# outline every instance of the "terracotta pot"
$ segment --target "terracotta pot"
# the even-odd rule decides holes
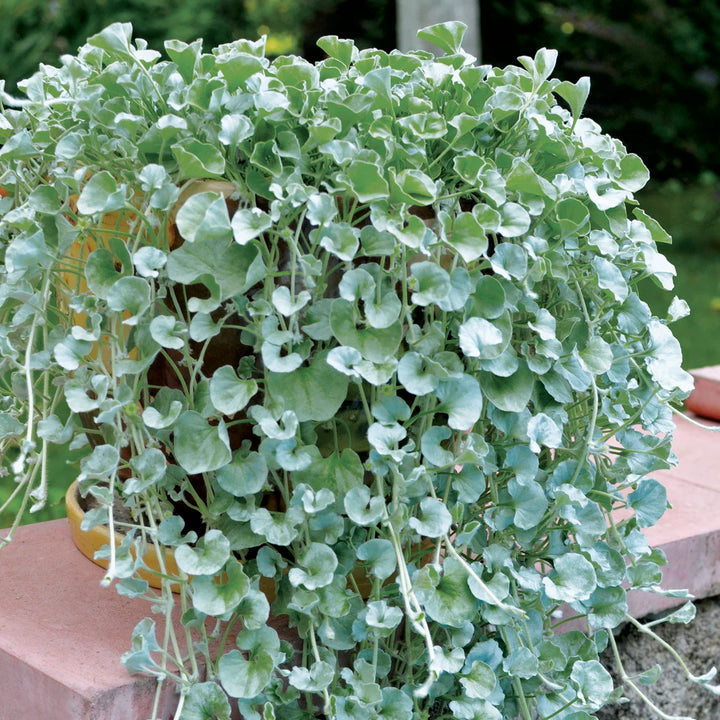
[[[695,387],[686,401],[686,406],[688,410],[704,418],[720,421],[720,366],[715,365],[696,369],[689,371],[695,381]]]
[[[83,555],[100,567],[107,568],[109,564],[108,559],[96,559],[95,553],[104,546],[109,545],[110,539],[109,529],[105,526],[97,526],[87,531],[81,529],[81,525],[85,512],[80,503],[80,496],[77,481],[71,484],[66,493],[65,500],[67,515],[70,526],[73,542]],[[139,576],[147,581],[151,587],[159,589],[161,585],[160,567],[154,548],[150,548],[144,556],[142,561],[151,571],[139,570]],[[173,576],[181,574],[175,561],[172,549],[166,547],[164,559],[166,571]],[[124,536],[120,533],[115,531],[115,543],[117,547],[122,543]]]

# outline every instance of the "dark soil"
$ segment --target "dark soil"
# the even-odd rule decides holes
[[[669,715],[691,717],[697,720],[720,720],[720,697],[697,685],[688,681],[684,673],[667,651],[651,638],[638,632],[628,624],[616,638],[626,672],[630,675],[644,671],[659,663],[663,667],[659,682],[650,686],[640,686],[643,691],[661,710]],[[696,602],[697,615],[694,621],[688,625],[678,624],[664,624],[653,628],[655,632],[676,649],[685,661],[690,671],[700,676],[715,666],[720,666],[720,596]],[[598,720],[649,720],[657,716],[635,694],[632,690],[628,689],[625,694],[631,702],[598,712]],[[611,650],[607,650],[603,659],[605,666],[614,673],[615,665]],[[712,682],[720,682],[720,676]]]

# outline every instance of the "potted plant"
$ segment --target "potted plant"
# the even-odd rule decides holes
[[[649,276],[669,290],[674,270],[655,247],[670,238],[633,201],[649,174],[641,161],[581,114],[590,83],[552,80],[555,51],[543,50],[504,70],[479,65],[461,49],[464,26],[450,22],[420,31],[445,54],[360,51],[349,41],[327,36],[318,43],[328,57],[315,65],[296,57],[265,58],[263,42],[236,41],[204,53],[201,43],[166,42],[167,59],[132,37],[130,24],[110,25],[57,68],[45,66],[21,85],[27,100],[7,98],[0,120],[0,236],[3,246],[0,335],[3,388],[0,427],[8,469],[28,503],[42,504],[53,471],[46,464],[49,443],[80,448],[79,494],[95,498],[83,524],[123,530],[123,539],[106,547],[106,581],[128,596],[147,597],[168,621],[159,641],[150,618],[139,625],[124,660],[128,668],[178,683],[178,718],[228,718],[233,704],[244,717],[423,718],[586,718],[619,694],[597,657],[626,613],[626,586],[656,591],[664,558],[641,535],[666,509],[664,489],[645,474],[671,463],[672,403],[685,397],[692,385],[667,322],[684,309],[675,299],[666,318],[654,317],[637,293],[637,282]],[[562,605],[587,619],[589,633],[554,633]],[[188,636],[187,654],[180,650],[169,618],[180,608]],[[148,551],[157,557],[158,593],[141,576]],[[167,547],[173,551],[177,573],[164,564]],[[621,506],[633,511],[623,521],[612,518]],[[269,616],[289,629],[281,640]]]

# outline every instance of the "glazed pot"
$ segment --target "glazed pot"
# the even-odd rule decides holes
[[[73,542],[83,555],[97,565],[106,569],[109,564],[108,558],[96,558],[96,552],[110,543],[110,536],[109,529],[105,526],[97,526],[88,530],[82,530],[81,525],[85,512],[80,503],[81,499],[77,481],[71,484],[66,493],[65,498],[66,509]],[[140,570],[138,574],[143,579],[147,581],[151,587],[158,589],[162,587],[162,576],[157,556],[153,548],[149,548],[147,552],[143,557],[143,562],[149,570]],[[180,572],[176,564],[171,548],[165,548],[164,560],[166,571],[173,576],[179,576]],[[121,533],[115,532],[115,545],[119,546],[124,539]]]

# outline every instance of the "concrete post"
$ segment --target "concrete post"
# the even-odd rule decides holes
[[[438,52],[437,48],[418,39],[416,35],[418,29],[431,25],[451,20],[456,20],[465,23],[468,27],[462,47],[480,60],[481,49],[480,32],[480,0],[397,0],[397,34],[398,48],[403,51],[409,51],[415,49],[425,49],[434,52]]]

